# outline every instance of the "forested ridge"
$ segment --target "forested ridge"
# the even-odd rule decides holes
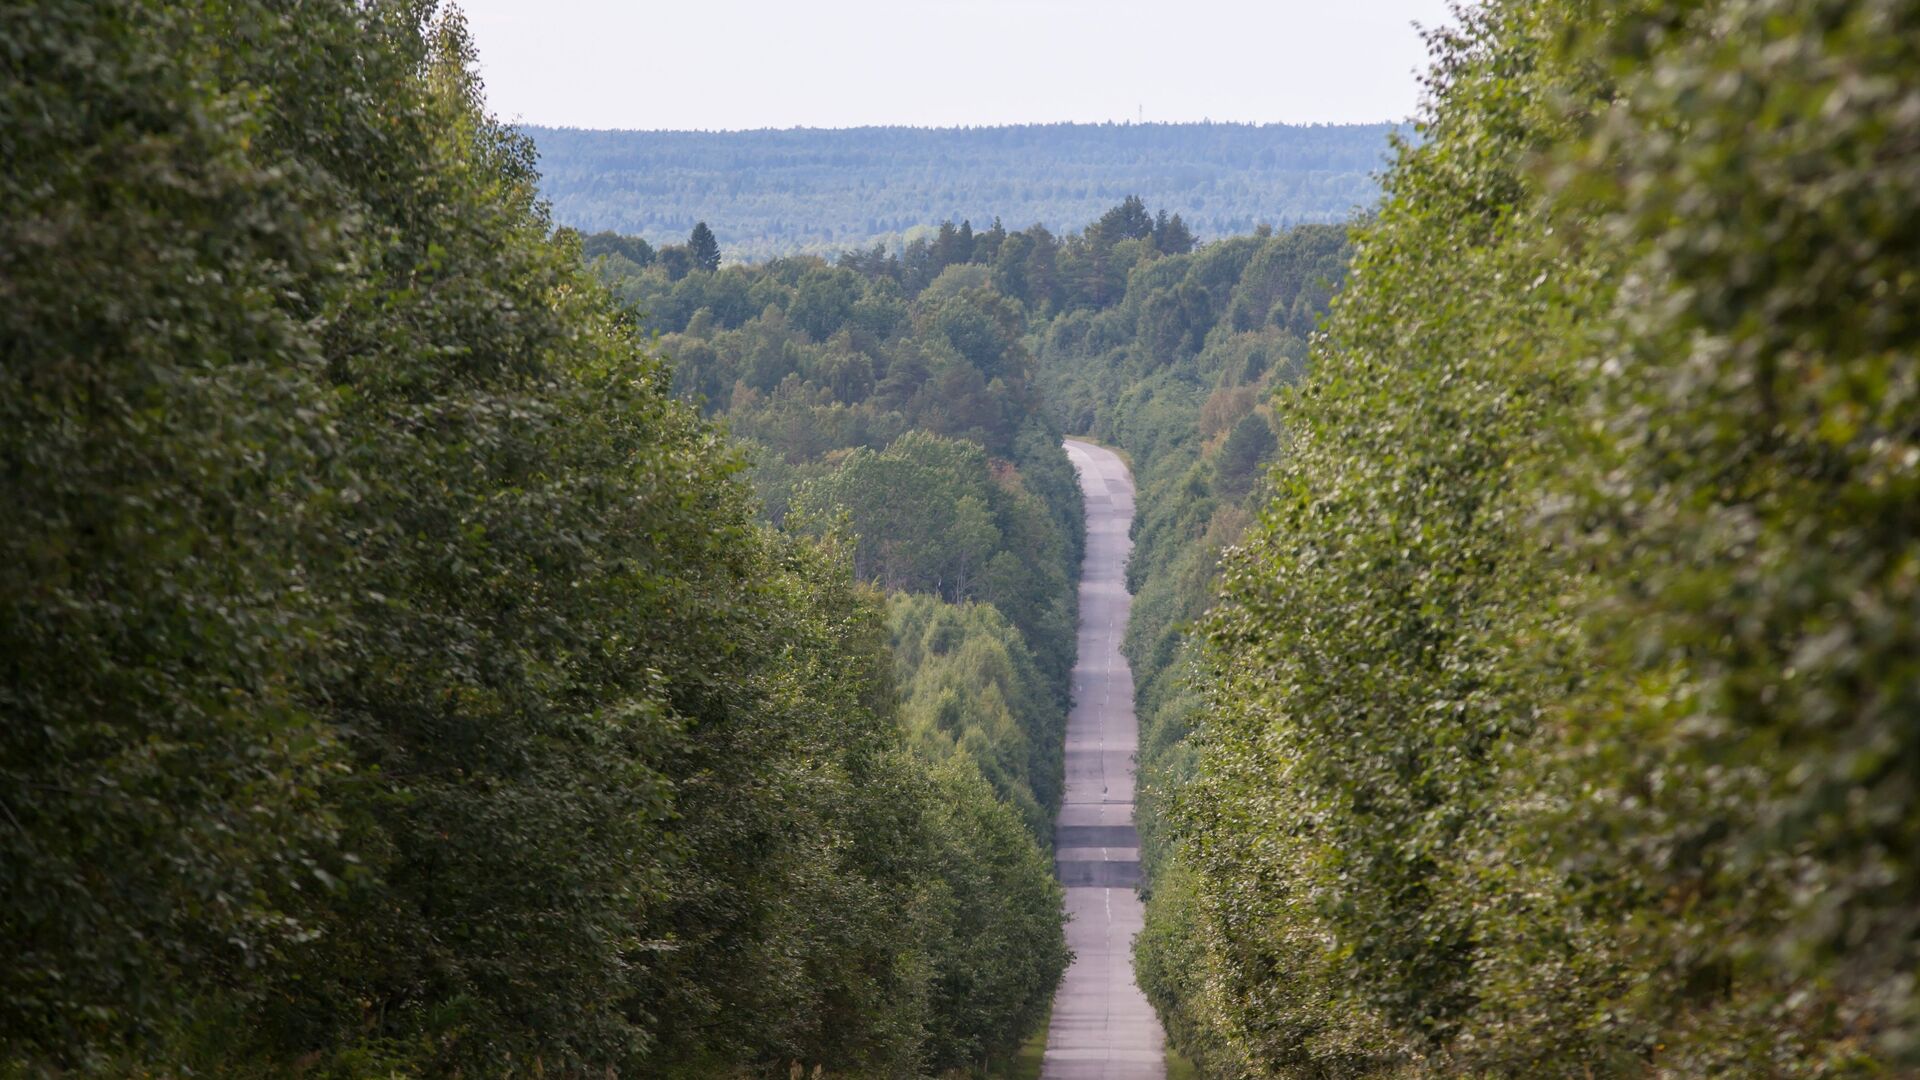
[[[1390,124],[1314,125],[1207,123],[1052,124],[942,129],[888,127],[741,131],[604,131],[539,127],[524,128],[540,150],[541,186],[560,222],[589,232],[608,231],[640,236],[656,244],[683,236],[702,219],[728,238],[731,256],[749,261],[808,252],[833,258],[840,250],[885,242],[896,248],[933,224],[950,219],[985,230],[997,216],[1011,228],[1040,223],[1057,232],[1077,228],[1129,194],[1183,211],[1200,237],[1211,239],[1250,232],[1259,223],[1336,222],[1378,197],[1376,177],[1388,159]]]

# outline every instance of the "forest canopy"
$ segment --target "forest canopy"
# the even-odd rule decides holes
[[[703,219],[725,239],[732,258],[750,261],[803,253],[833,256],[843,249],[901,245],[948,219],[984,229],[997,217],[1013,228],[1038,223],[1057,233],[1079,227],[1128,195],[1179,209],[1202,240],[1251,232],[1257,225],[1340,221],[1378,197],[1376,177],[1390,154],[1388,124],[1318,125],[1200,123],[1064,124],[942,129],[891,127],[724,132],[606,131],[537,127],[522,128],[539,149],[542,193],[551,200],[557,221],[587,232],[608,231],[642,237],[655,244],[678,240]]]

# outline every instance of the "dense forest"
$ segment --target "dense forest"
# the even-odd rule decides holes
[[[767,518],[802,534],[837,525],[853,535],[853,572],[894,594],[895,654],[907,725],[917,745],[940,759],[964,750],[1047,843],[1058,802],[1061,744],[1074,646],[1074,581],[1083,530],[1078,488],[1060,445],[1064,413],[1047,407],[1035,379],[1035,329],[1115,307],[1143,268],[1196,250],[1184,219],[1129,195],[1081,231],[1057,237],[1041,226],[1013,232],[946,223],[898,253],[880,247],[845,252],[835,260],[799,255],[752,265],[703,265],[690,254],[712,234],[699,222],[685,244],[654,247],[641,239],[604,232],[583,238],[582,250],[602,280],[659,332],[658,347],[673,360],[675,393],[706,408],[747,450]],[[1263,325],[1269,298],[1248,296],[1239,317]],[[1310,314],[1289,295],[1283,304],[1299,326],[1310,325]],[[1261,242],[1247,239],[1218,248],[1235,253]]]
[[[1126,651],[1135,678],[1146,921],[1134,967],[1174,1046],[1210,1078],[1878,1077],[1920,1072],[1920,2],[1905,0],[1490,1],[1438,34],[1419,128],[1372,182],[1388,129],[1178,125],[739,134],[518,131],[485,115],[462,20],[409,1],[49,0],[0,10],[9,166],[0,180],[0,465],[10,509],[0,546],[0,1076],[992,1076],[1041,1024],[1067,958],[1051,854],[1085,524],[1063,433],[1092,436],[1127,455],[1138,486]]]
[[[726,237],[731,258],[749,261],[807,252],[833,258],[840,250],[884,243],[897,249],[938,221],[968,221],[983,231],[997,218],[1013,228],[1039,223],[1057,233],[1081,226],[1129,194],[1183,210],[1198,237],[1209,239],[1250,232],[1260,223],[1337,222],[1378,198],[1377,176],[1389,159],[1390,125],[1152,124],[1065,124],[943,129],[900,128],[808,129],[729,132],[603,131],[533,127],[524,129],[538,147],[542,189],[559,222],[590,232],[613,231],[661,243],[676,240],[702,220]]]
[[[1920,6],[1906,0],[1739,0],[1619,7],[1495,0],[1439,36],[1419,144],[1401,147],[1377,215],[1358,223],[1345,282],[1316,338],[1251,337],[1202,268],[1238,240],[1134,270],[1119,309],[1050,325],[1037,352],[1041,385],[1068,418],[1129,450],[1142,483],[1130,652],[1139,677],[1151,900],[1135,964],[1174,1041],[1210,1075],[1296,1077],[1887,1076],[1920,1069],[1920,727],[1920,323],[1920,81]],[[1290,236],[1310,312],[1338,246],[1306,229]],[[1236,497],[1269,437],[1274,466]]]
[[[585,239],[582,252],[611,291],[639,312],[673,365],[673,392],[719,420],[748,455],[766,519],[798,535],[846,536],[853,574],[889,593],[902,712],[914,744],[939,761],[960,755],[983,771],[1003,799],[1020,810],[1036,844],[1050,846],[1052,817],[1057,809],[1083,525],[1077,481],[1062,449],[1058,420],[1041,408],[1023,338],[1028,319],[1022,303],[991,288],[984,263],[938,264],[943,247],[914,280],[897,260],[850,254],[835,265],[816,257],[785,258],[753,266],[680,264],[630,238],[599,234]],[[987,259],[990,241],[973,244],[964,254]],[[698,228],[683,249],[698,248]]]
[[[1018,479],[976,445],[930,434],[846,467],[839,493],[854,506],[900,462],[950,483],[979,526],[956,553],[905,554],[896,581],[959,601],[891,600],[853,574],[870,556],[836,517],[784,531],[769,524],[722,433],[671,392],[675,376],[538,203],[531,144],[483,115],[462,23],[410,3],[172,3],[115,0],[8,6],[0,258],[1,450],[9,516],[0,529],[0,955],[0,1074],[134,1076],[781,1076],[807,1068],[890,1077],[981,1065],[1034,1030],[1065,961],[1059,893],[1031,824],[1057,788],[1057,747],[979,706],[992,679],[1006,714],[1049,723],[1060,707],[1055,655],[1030,650],[1009,617],[1043,641],[1064,618],[1075,541],[1058,492],[1073,481],[1034,425],[981,429],[996,451],[1034,462]],[[1010,410],[1021,400],[1009,366],[988,395]],[[955,708],[975,709],[983,735],[943,724]],[[1020,588],[1008,615],[970,600]]]

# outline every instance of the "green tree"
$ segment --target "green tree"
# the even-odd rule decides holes
[[[684,245],[670,245],[659,248],[656,254],[658,262],[664,269],[669,280],[677,282],[684,279],[697,265],[688,247]]]
[[[900,594],[889,601],[896,685],[902,694],[902,716],[915,749],[936,761],[961,756],[974,764],[1003,801],[1013,808],[1036,841],[1050,839],[1061,790],[1065,712],[1060,698],[1017,627],[992,605],[973,603],[954,605],[925,594]]]
[[[1192,251],[1196,242],[1191,231],[1178,213],[1169,216],[1163,208],[1155,216],[1152,233],[1155,249],[1163,254],[1186,254]]]
[[[992,603],[1017,625],[1049,676],[1061,690],[1074,653],[1068,563],[1076,552],[1075,536],[1019,478],[997,469],[979,445],[911,430],[883,451],[855,450],[835,469],[802,486],[794,501],[812,521],[827,521],[843,511],[857,539],[854,549],[855,574],[895,591],[934,593],[951,602],[974,600]]]
[[[801,278],[788,311],[788,318],[817,342],[824,342],[847,322],[862,294],[859,282],[849,270],[821,270],[809,272]]]
[[[720,265],[721,253],[716,237],[705,222],[701,221],[694,226],[689,236],[686,246],[694,266],[709,272],[717,271]]]
[[[1122,202],[1106,212],[1088,230],[1089,237],[1099,246],[1109,246],[1122,240],[1150,238],[1153,234],[1155,222],[1153,216],[1148,212],[1142,199],[1136,195],[1127,195]]]
[[[610,232],[600,232],[583,237],[581,241],[582,255],[589,259],[617,255],[627,259],[636,268],[643,268],[653,263],[656,254],[654,248],[643,238],[635,236],[624,236]]]
[[[1272,457],[1279,444],[1266,417],[1256,411],[1248,414],[1234,426],[1221,449],[1217,463],[1222,493],[1231,498],[1244,494],[1253,483],[1260,466]]]

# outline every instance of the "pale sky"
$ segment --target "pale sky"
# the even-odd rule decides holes
[[[1146,121],[1359,122],[1406,119],[1416,106],[1426,52],[1413,22],[1430,27],[1450,21],[1445,0],[642,0],[462,0],[478,49],[490,107],[503,120],[543,125],[635,129],[729,129],[876,125],[952,126],[1064,121]]]

